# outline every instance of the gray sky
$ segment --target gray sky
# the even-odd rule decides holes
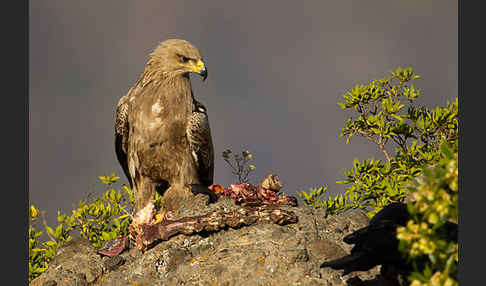
[[[186,39],[196,45],[205,59],[209,72],[208,80],[204,83],[197,77],[192,78],[194,94],[208,109],[216,155],[215,182],[226,186],[237,181],[221,157],[221,152],[228,148],[237,151],[249,150],[254,156],[255,171],[249,179],[255,184],[269,172],[278,174],[284,185],[284,192],[295,195],[296,190],[327,184],[331,194],[343,192],[345,187],[334,182],[343,178],[343,170],[351,166],[354,157],[384,159],[375,146],[359,137],[353,138],[348,146],[338,135],[346,120],[352,113],[341,110],[337,104],[342,93],[357,84],[364,84],[374,78],[381,78],[397,67],[412,67],[423,77],[415,83],[422,91],[422,103],[428,106],[444,105],[458,95],[458,2],[453,0],[281,1],[169,1],[86,1],[30,0],[30,60],[29,182],[30,202],[48,213],[48,222],[54,225],[57,210],[70,213],[72,204],[83,198],[90,188],[100,193],[104,188],[96,177],[114,172],[126,182],[114,152],[113,123],[116,104],[138,78],[150,53],[160,41],[170,38]]]

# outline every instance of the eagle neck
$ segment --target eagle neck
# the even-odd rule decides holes
[[[155,92],[157,99],[153,99],[158,101],[160,100],[164,102],[169,106],[170,106],[184,117],[189,115],[190,112],[192,112],[192,104],[193,100],[192,93],[192,89],[190,79],[188,75],[183,75],[179,74],[174,76],[167,77],[160,81],[154,84],[156,85],[157,92]],[[166,92],[171,91],[173,92]]]

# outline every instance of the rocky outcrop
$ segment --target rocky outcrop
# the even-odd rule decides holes
[[[31,282],[31,286],[129,285],[133,286],[180,285],[396,285],[391,281],[387,281],[379,275],[379,267],[363,272],[356,272],[341,278],[341,272],[327,268],[318,268],[322,262],[344,256],[353,247],[342,242],[342,237],[368,224],[368,219],[361,211],[351,211],[344,214],[324,218],[324,210],[315,210],[305,206],[295,207],[280,206],[282,209],[295,212],[299,222],[281,226],[276,224],[261,222],[236,229],[228,227],[214,232],[207,232],[191,235],[180,234],[172,237],[167,241],[160,241],[143,253],[132,245],[129,249],[114,257],[102,257],[86,240],[78,238],[59,248],[47,271]],[[186,202],[186,207],[176,216],[181,217],[201,215],[214,211],[221,210],[227,211],[237,207],[232,199],[222,196],[216,204],[206,205],[207,198],[200,194],[192,200]]]

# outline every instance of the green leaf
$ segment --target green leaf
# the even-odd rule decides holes
[[[30,207],[30,218],[33,219],[37,217],[38,215],[38,211],[32,204]]]
[[[45,225],[46,230],[50,235],[55,236],[55,233],[53,229],[47,225]]]

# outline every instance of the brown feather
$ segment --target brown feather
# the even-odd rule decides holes
[[[194,109],[191,118],[188,131],[191,150],[198,172],[202,184],[209,186],[213,184],[214,162],[214,153],[208,117],[206,107],[196,100],[194,98]]]
[[[180,56],[198,60],[202,57],[193,45],[186,41],[180,40],[167,40],[159,45],[152,53],[140,78],[124,97],[120,99],[117,109],[115,124],[115,141],[117,157],[123,169],[135,191],[136,209],[139,210],[154,198],[155,190],[160,188],[164,194],[165,210],[172,210],[176,208],[180,201],[190,195],[190,191],[184,187],[188,184],[201,184],[212,180],[212,171],[207,171],[201,176],[197,163],[193,159],[192,151],[188,131],[193,117],[194,103],[189,75],[190,70],[181,66]],[[207,142],[211,142],[209,128],[207,124],[208,132],[204,133]],[[204,163],[209,166],[213,164],[213,157],[210,163]]]

